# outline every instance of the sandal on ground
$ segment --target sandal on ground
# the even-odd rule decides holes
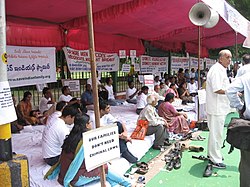
[[[140,166],[139,164],[137,171],[136,169],[136,173],[143,175],[147,173],[149,169],[148,166],[148,164],[144,162],[141,162]]]
[[[202,137],[199,135],[195,137],[190,138],[192,139],[190,140],[197,141],[202,141],[206,139],[207,138]]]
[[[145,162],[137,162],[136,165],[137,167],[141,167],[142,166],[148,168],[148,164]]]

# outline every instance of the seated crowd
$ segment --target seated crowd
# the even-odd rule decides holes
[[[42,156],[45,162],[52,167],[61,165],[58,170],[58,182],[63,185],[81,186],[98,179],[98,174],[99,170],[87,172],[84,162],[84,158],[79,158],[78,154],[84,151],[78,146],[82,144],[82,133],[95,128],[95,116],[91,115],[87,116],[87,106],[93,105],[92,82],[87,81],[85,92],[81,95],[81,99],[73,98],[67,85],[62,87],[62,94],[59,98],[57,104],[48,86],[43,89],[43,96],[40,101],[39,110],[34,111],[31,102],[32,94],[28,91],[24,92],[23,98],[16,107],[16,111],[18,118],[12,125],[13,131],[17,127],[16,131],[20,130],[26,125],[45,125],[42,137]],[[177,83],[174,77],[166,78],[164,83],[159,81],[159,77],[155,79],[154,91],[148,95],[149,89],[147,86],[142,86],[140,91],[136,89],[133,82],[128,82],[128,88],[126,92],[126,102],[136,104],[136,113],[139,115],[137,120],[144,120],[148,121],[148,128],[145,136],[154,135],[153,149],[159,150],[164,146],[169,146],[169,133],[180,133],[184,135],[189,132],[189,125],[187,119],[187,115],[184,113],[177,112],[172,104],[177,97],[186,102],[192,102],[192,94],[196,94],[198,89],[195,88],[193,78],[190,79],[190,83],[185,82],[185,78],[184,74],[181,78],[184,82]],[[113,81],[111,77],[107,77],[105,87],[98,84],[100,122],[101,126],[116,124],[118,128],[119,135],[120,155],[130,163],[137,163],[138,159],[128,150],[127,143],[133,143],[127,131],[125,124],[114,117],[110,114],[110,106],[120,105],[121,101],[115,99],[115,95],[113,91]],[[131,186],[131,180],[118,175],[109,170],[107,165],[105,165],[105,172],[108,180],[112,186],[119,184],[125,186]],[[77,172],[72,171],[76,168],[71,168],[72,163],[77,164]],[[74,178],[67,179],[68,173],[74,173]],[[49,178],[49,174],[45,177]],[[191,90],[188,90],[189,86]]]

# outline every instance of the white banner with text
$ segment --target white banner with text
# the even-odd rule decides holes
[[[64,47],[63,50],[65,54],[68,66],[70,72],[89,72],[91,71],[90,60],[89,50],[76,50],[68,47]],[[102,72],[109,72],[118,71],[119,69],[119,58],[117,54],[115,53],[109,53],[95,52],[96,68],[97,71]]]
[[[143,54],[140,58],[141,68],[141,72],[144,73],[152,73],[154,74],[160,72],[166,72],[168,68],[168,57],[152,57],[144,55]]]
[[[56,70],[55,51],[55,47],[31,47],[11,46],[7,46],[7,62],[8,60],[7,69],[7,74],[10,87],[17,87],[21,86],[41,84],[41,83],[56,82]]]
[[[189,58],[187,57],[178,57],[172,56],[171,59],[171,70],[176,72],[177,73],[179,69],[179,68],[188,69],[189,69]]]

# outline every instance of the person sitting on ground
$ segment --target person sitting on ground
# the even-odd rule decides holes
[[[177,133],[186,134],[190,131],[189,126],[187,120],[187,115],[184,113],[177,112],[176,110],[171,103],[175,101],[174,100],[175,98],[173,93],[168,93],[165,98],[165,102],[164,102],[159,106],[158,111],[159,116],[163,117],[168,123],[168,127],[167,128],[169,132]]]
[[[160,83],[160,78],[157,74],[157,76],[155,76],[154,81],[154,85],[159,85]]]
[[[179,95],[175,84],[173,83],[171,83],[169,88],[166,92],[166,94],[171,93],[173,93],[175,97],[175,98],[179,98]]]
[[[189,82],[187,86],[188,88],[188,90],[191,96],[193,97],[197,95],[198,93],[198,84],[196,80],[195,82],[195,78],[191,78],[190,80],[190,84]]]
[[[71,92],[68,86],[63,86],[61,90],[62,92],[62,93],[59,98],[59,101],[63,101],[67,102],[68,105],[74,104],[75,103],[79,103],[80,105],[80,99],[76,99],[72,100],[74,98],[71,96]]]
[[[136,108],[137,106],[136,112],[139,116],[140,113],[147,104],[147,96],[149,88],[147,86],[143,86],[141,89],[141,90],[138,94]]]
[[[113,85],[113,81],[111,77],[107,77],[106,79],[106,83],[105,87],[107,91],[108,89],[108,101],[107,101],[111,106],[115,106],[119,105],[118,99],[117,101],[115,98],[113,88],[112,83]]]
[[[160,84],[160,88],[158,93],[159,93],[160,96],[164,97],[166,95],[166,91],[170,88],[167,86],[162,82]]]
[[[108,94],[109,94],[104,85],[103,86],[98,78],[98,71],[96,71],[96,77],[97,75],[96,79],[96,83],[98,88],[98,94],[99,98],[101,98],[106,101],[108,100]],[[91,77],[87,80],[87,84],[90,84],[92,89],[92,77]]]
[[[19,133],[22,129],[23,131],[24,126],[27,125],[25,120],[23,120],[20,116],[19,118],[20,114],[18,112],[17,114],[16,101],[16,100],[13,94],[12,93],[12,98],[14,107],[16,112],[17,118],[18,119],[10,123],[11,125],[11,133]]]
[[[45,116],[42,114],[41,113],[39,110],[31,110],[30,115],[32,117],[36,118],[36,120],[34,124],[32,125],[44,125],[45,123],[44,122]]]
[[[59,173],[58,180],[59,183],[64,186],[84,186],[92,182],[100,179],[101,173],[100,168],[96,168],[90,171],[87,171],[84,156],[84,149],[82,139],[82,134],[90,130],[91,128],[90,119],[87,114],[77,114],[74,121],[74,126],[72,130],[65,140],[62,146],[62,150],[60,159],[58,163],[50,169],[45,176],[45,178],[54,179]],[[107,182],[108,181],[111,186],[115,186],[120,185],[127,187],[132,186],[130,179],[126,178],[115,173],[108,169],[107,163],[104,165]]]
[[[191,97],[187,88],[187,84],[186,82],[182,82],[179,86],[178,90],[177,88],[178,94],[179,96],[182,101],[182,104],[191,103],[193,103],[193,100],[192,95]]]
[[[136,96],[137,98],[138,88],[137,90],[134,86],[134,82],[133,81],[129,81],[128,84],[128,89],[126,91],[126,101],[129,103],[135,104],[137,103],[137,99]]]
[[[52,124],[51,123],[54,119],[59,118],[62,114],[62,112],[64,108],[67,104],[65,101],[61,101],[57,103],[56,106],[55,111],[48,116],[46,120],[46,125],[48,124]]]
[[[55,102],[52,94],[50,88],[46,87],[44,87],[42,91],[43,95],[43,96],[40,101],[39,105],[39,109],[42,114],[50,109],[50,107],[52,107]]]
[[[59,98],[59,101],[64,101],[68,103],[69,103],[72,98],[70,90],[68,86],[63,86],[61,90],[62,92],[62,93]]]
[[[155,138],[154,143],[152,148],[155,149],[160,150],[162,146],[166,145],[168,146],[170,145],[168,140],[169,136],[169,135],[166,129],[168,128],[168,124],[166,120],[158,115],[158,114],[155,107],[157,103],[157,98],[153,95],[149,95],[147,98],[147,105],[141,112],[138,118],[138,120],[147,120],[149,124],[147,131],[146,136],[154,134],[155,136]]]
[[[157,109],[159,105],[163,102],[165,98],[164,97],[159,95],[160,86],[159,85],[155,85],[154,87],[154,91],[152,93],[157,99],[157,105],[155,106],[156,108]]]
[[[181,83],[186,81],[184,74],[184,69],[183,68],[179,68],[177,75],[177,81],[178,85],[181,84]]]
[[[92,88],[90,84],[86,84],[86,87],[85,92],[82,93],[81,97],[81,101],[82,105],[86,105],[85,106],[89,105],[93,105],[93,95]]]
[[[189,69],[185,69],[184,73],[184,77],[187,83],[188,82],[189,83],[190,82],[190,78]]]
[[[111,125],[115,123],[117,124],[118,128],[119,137],[119,141],[121,157],[125,158],[128,162],[132,163],[136,163],[138,159],[138,158],[133,155],[128,149],[126,143],[128,142],[132,143],[132,141],[130,137],[128,136],[126,126],[125,124],[120,122],[110,114],[110,106],[106,101],[102,101],[99,103],[100,115],[100,125],[102,126]],[[94,128],[96,127],[94,113],[92,113],[92,114],[90,117],[93,124],[92,124]]]
[[[63,144],[64,140],[66,137],[70,132],[69,127],[68,129],[67,125],[72,125],[75,117],[78,112],[74,107],[71,106],[67,106],[63,109],[61,117],[49,121],[45,127],[43,132],[42,139],[42,153],[44,161],[51,166],[58,162],[61,152],[61,147]]]
[[[21,100],[17,106],[17,113],[20,113],[19,118],[21,118],[21,120],[25,120],[26,124],[29,125],[35,125],[37,122],[37,118],[32,116],[30,116],[30,112],[32,111],[32,106],[31,102],[32,96],[31,92],[27,91],[25,93],[24,91],[23,99]]]

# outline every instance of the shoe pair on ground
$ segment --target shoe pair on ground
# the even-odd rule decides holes
[[[167,138],[163,143],[165,145],[153,145],[152,148],[156,150],[161,150],[164,146],[168,146],[172,145]]]
[[[204,177],[210,177],[212,175],[213,169],[213,168],[224,169],[226,168],[226,165],[222,163],[214,163],[210,161],[209,162],[204,171],[203,176]]]
[[[181,144],[178,142],[176,142],[174,148],[170,150],[170,152],[164,156],[166,164],[166,170],[170,171],[174,168],[175,169],[179,169],[181,166],[181,161],[182,153]]]
[[[148,164],[144,162],[137,162],[136,165],[138,168],[136,171],[136,173],[143,175],[147,173],[149,169],[148,166]]]
[[[170,171],[174,168],[175,169],[179,169],[181,166],[181,157],[179,156],[175,156],[177,157],[165,157],[166,166],[166,170]]]

